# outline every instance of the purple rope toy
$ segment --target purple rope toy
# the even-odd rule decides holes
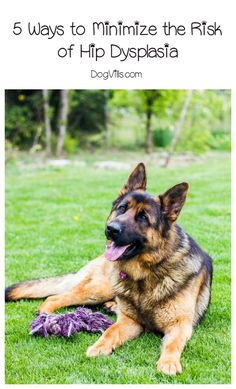
[[[89,308],[78,307],[75,312],[68,313],[62,314],[53,314],[41,313],[34,319],[30,325],[30,335],[40,335],[47,338],[51,335],[57,336],[68,337],[72,336],[75,332],[85,331],[94,333],[99,332],[104,332],[107,328],[113,324],[114,322],[105,317],[102,313],[98,312],[93,313]]]

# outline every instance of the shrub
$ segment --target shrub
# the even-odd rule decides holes
[[[158,129],[154,129],[152,134],[153,142],[154,146],[158,147],[162,147],[166,148],[170,143],[172,138],[172,134],[169,128],[159,128]]]
[[[191,151],[195,153],[201,153],[205,152],[209,150],[209,143],[211,139],[212,136],[210,130],[204,127],[200,129],[198,128],[192,127],[187,129],[186,129],[182,132],[178,143],[177,144],[177,150],[184,151]]]
[[[67,152],[69,154],[74,154],[77,150],[78,152],[78,140],[74,138],[68,133],[67,133],[65,138],[64,147],[63,145],[65,152]]]
[[[209,147],[214,150],[225,151],[230,151],[231,149],[231,134],[229,131],[219,130],[214,130],[216,131],[212,131],[212,136],[209,142]]]

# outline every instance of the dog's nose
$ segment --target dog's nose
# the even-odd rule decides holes
[[[119,224],[116,222],[113,222],[109,223],[106,227],[106,235],[108,239],[115,239],[121,232],[121,228],[120,224]]]

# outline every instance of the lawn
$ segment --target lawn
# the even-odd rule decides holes
[[[153,194],[160,193],[176,183],[187,180],[190,184],[190,191],[187,202],[179,219],[179,224],[210,254],[214,261],[214,274],[211,306],[203,321],[195,330],[182,355],[183,374],[173,377],[168,377],[158,373],[154,367],[159,356],[161,339],[158,335],[147,333],[116,350],[111,356],[87,359],[85,355],[86,348],[98,338],[98,334],[80,333],[69,339],[30,337],[28,330],[29,325],[40,302],[25,300],[6,304],[6,362],[5,383],[10,384],[119,384],[137,384],[178,383],[197,384],[230,383],[231,377],[231,301],[230,203],[230,156],[224,154],[188,166],[168,169],[156,168],[148,163],[148,191]],[[6,285],[25,279],[29,279],[75,271],[104,250],[104,224],[113,199],[128,175],[128,171],[94,170],[91,160],[85,167],[67,166],[61,169],[51,167],[25,168],[18,164],[10,165],[7,170],[6,186]]]

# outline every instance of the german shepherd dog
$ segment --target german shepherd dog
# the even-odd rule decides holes
[[[131,174],[114,202],[106,224],[105,233],[107,240],[105,253],[92,261],[76,273],[44,279],[20,282],[11,286],[6,289],[6,302],[23,298],[37,298],[49,296],[40,306],[39,311],[50,313],[61,307],[73,305],[94,305],[103,302],[117,313],[117,319],[87,351],[87,357],[95,357],[101,354],[107,355],[127,341],[137,337],[144,331],[157,331],[163,334],[161,354],[157,364],[158,371],[173,375],[182,371],[180,360],[181,353],[187,341],[191,336],[193,327],[197,325],[206,311],[210,300],[212,273],[212,260],[181,227],[175,223],[185,201],[188,188],[188,183],[180,183],[159,196],[146,193],[146,175],[144,163],[139,163]]]

